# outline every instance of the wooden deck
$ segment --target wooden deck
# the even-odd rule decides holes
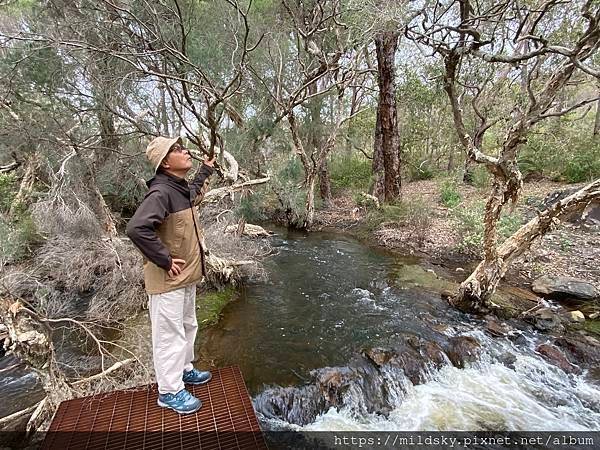
[[[208,384],[200,386],[187,385],[188,390],[202,401],[203,405],[199,412],[189,415],[180,415],[171,410],[156,405],[158,393],[156,384],[65,401],[58,408],[41,448],[45,450],[98,449],[267,449],[266,444],[239,368],[234,366],[212,371],[214,377]]]

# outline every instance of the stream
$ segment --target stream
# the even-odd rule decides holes
[[[197,348],[202,360],[209,360],[216,366],[239,364],[264,429],[367,431],[372,430],[600,430],[600,383],[592,374],[569,375],[544,360],[535,351],[536,346],[548,340],[546,336],[520,323],[512,323],[507,336],[493,337],[483,331],[483,319],[472,319],[448,306],[439,293],[452,286],[441,269],[428,267],[416,258],[398,256],[367,246],[348,236],[325,232],[306,234],[278,228],[272,242],[276,254],[266,260],[267,281],[249,284],[240,289],[235,300],[226,305],[219,324],[198,333]],[[0,407],[0,418],[32,403],[41,396],[34,376],[20,368],[0,373],[0,396],[11,399]],[[426,359],[411,376],[379,350],[369,359],[364,356],[371,349],[407,349],[407,342],[415,348],[443,348],[436,364]],[[457,338],[475,341],[482,349],[477,358],[460,368],[450,363],[451,356],[444,344]],[[149,323],[145,311],[126,329],[134,329],[143,340],[149,341]],[[335,400],[323,402],[318,391],[325,379],[337,390]],[[11,366],[4,357],[0,369]]]

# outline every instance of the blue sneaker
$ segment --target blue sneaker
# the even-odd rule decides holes
[[[165,394],[159,394],[157,404],[162,407],[169,408],[180,414],[189,414],[198,411],[202,405],[201,401],[192,395],[191,393],[184,389],[174,394],[169,393]]]
[[[192,370],[183,372],[183,379],[184,383],[192,384],[195,385],[199,385],[204,384],[210,381],[213,375],[208,371],[201,371],[197,369],[193,368]]]

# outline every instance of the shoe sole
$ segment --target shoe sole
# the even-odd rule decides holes
[[[188,382],[184,381],[185,384],[196,385],[202,385],[207,383],[212,380],[212,373],[211,373],[208,379],[204,381],[198,382]]]
[[[174,411],[179,414],[192,414],[198,411],[202,406],[202,402],[200,402],[198,407],[196,409],[188,411],[184,411],[178,410],[171,406],[167,404],[163,403],[159,400],[157,400],[157,404],[161,407],[170,409]]]

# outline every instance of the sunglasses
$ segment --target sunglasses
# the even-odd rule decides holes
[[[168,153],[182,153],[185,151],[187,152],[188,150],[184,147],[178,144],[174,144],[170,149]]]

